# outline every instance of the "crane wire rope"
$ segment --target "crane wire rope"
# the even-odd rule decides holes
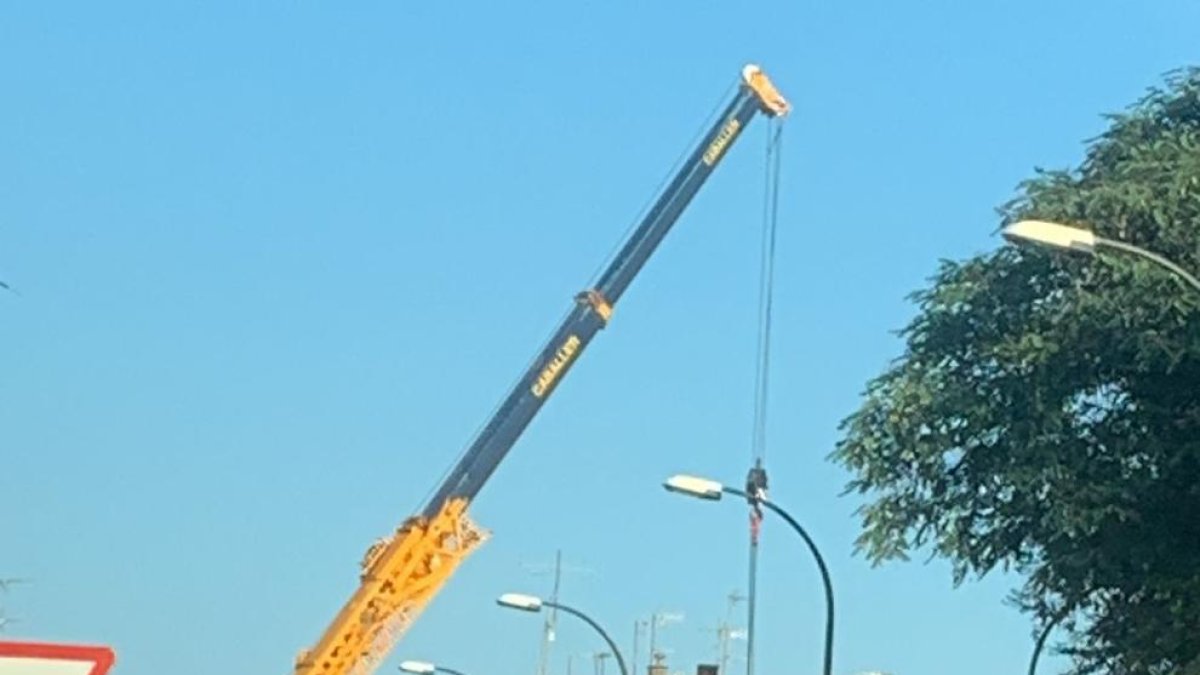
[[[770,358],[774,292],[774,276],[777,242],[778,201],[783,123],[773,118],[768,129],[766,150],[761,245],[757,352],[755,374],[754,414],[751,437],[751,452],[754,463],[751,476],[762,469],[767,447],[766,439],[769,385]],[[762,514],[752,480],[748,478],[747,493],[751,497],[747,605],[747,652],[746,661],[747,675],[753,675],[754,663],[754,630],[756,607],[759,536]],[[762,473],[763,487],[765,491],[765,473]]]
[[[765,459],[766,444],[767,407],[769,387],[770,355],[774,292],[774,276],[777,242],[778,193],[782,132],[782,124],[773,118],[767,141],[766,160],[766,175],[764,193],[759,299],[758,347],[755,378],[754,418],[751,442],[752,459]]]

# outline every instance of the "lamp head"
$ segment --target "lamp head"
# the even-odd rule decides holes
[[[679,474],[668,478],[663,485],[668,491],[708,500],[720,500],[723,494],[723,485],[719,482],[699,477]]]
[[[505,593],[497,599],[497,603],[502,606],[515,609],[532,612],[536,612],[540,611],[543,605],[542,599],[538,597],[529,595],[514,593]]]

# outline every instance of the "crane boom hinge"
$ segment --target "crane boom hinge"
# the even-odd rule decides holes
[[[468,499],[452,498],[431,518],[410,518],[392,537],[375,542],[363,557],[359,588],[314,648],[302,651],[296,658],[294,675],[368,675],[378,668],[388,652],[412,624],[465,558],[488,539],[489,533],[474,523],[466,512]]]
[[[588,289],[575,297],[580,303],[589,305],[603,321],[606,326],[613,313],[613,306],[598,289]]]

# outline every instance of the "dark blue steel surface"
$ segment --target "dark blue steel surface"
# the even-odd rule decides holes
[[[476,495],[547,399],[605,322],[590,304],[579,301],[522,378],[516,385],[425,507],[422,515],[430,519],[442,509],[447,499],[458,497],[470,499]],[[616,303],[719,162],[760,108],[758,98],[744,85],[659,197],[600,278],[597,288],[612,305]],[[557,374],[551,385],[539,397],[533,389],[540,376],[572,334],[578,338],[578,346]],[[711,166],[704,161],[705,152],[728,125],[731,119],[737,119],[738,125]]]

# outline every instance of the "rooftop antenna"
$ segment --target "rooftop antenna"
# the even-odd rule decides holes
[[[613,655],[608,652],[596,652],[594,655],[595,671],[595,675],[604,675],[605,669],[605,661]]]
[[[635,619],[634,626],[631,672],[636,675],[638,672],[638,661],[640,652],[641,636],[644,630],[648,626],[649,622],[642,619]]]
[[[649,655],[652,663],[660,662],[667,653],[657,647],[657,628],[663,627],[669,623],[675,623],[682,622],[684,618],[684,614],[677,612],[657,612],[652,615],[650,622],[650,634]]]
[[[0,592],[8,592],[12,586],[20,584],[26,584],[30,583],[30,579],[18,578],[0,578]]]
[[[719,675],[728,675],[728,666],[731,656],[730,650],[731,642],[738,639],[746,639],[748,635],[746,630],[736,628],[732,623],[733,612],[737,604],[746,600],[746,596],[742,595],[735,590],[727,596],[728,607],[725,620],[717,627],[719,659],[718,661]]]
[[[549,663],[553,644],[556,639],[558,609],[550,605],[544,615],[543,630],[537,670],[537,675],[548,675]],[[564,571],[589,574],[593,571],[583,567],[568,566],[564,568],[561,549],[556,551],[555,562],[552,568],[542,565],[534,565],[522,564],[523,568],[537,576],[553,574],[553,582],[550,600],[554,603],[558,603],[562,575]]]

